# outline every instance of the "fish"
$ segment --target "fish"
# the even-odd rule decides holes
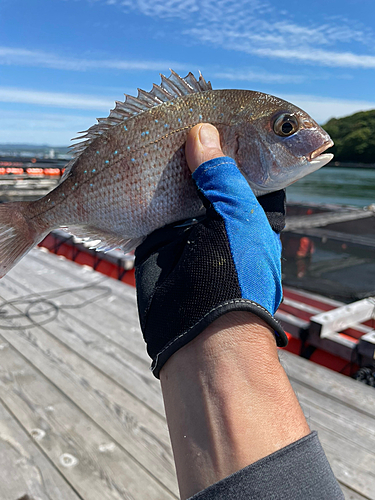
[[[184,147],[189,130],[199,123],[209,122],[218,129],[224,155],[234,158],[256,196],[279,190],[327,164],[334,155],[323,152],[333,145],[331,138],[308,114],[292,104],[269,94],[248,90],[224,89],[213,90],[211,84],[200,73],[198,80],[191,72],[183,78],[172,70],[169,77],[161,76],[161,85],[154,84],[150,92],[139,89],[137,97],[125,95],[125,101],[117,102],[107,118],[97,118],[98,123],[79,135],[79,142],[73,146],[73,158],[67,165],[59,185],[39,200],[4,203],[0,204],[0,277],[4,276],[16,263],[52,230],[62,228],[82,239],[96,240],[96,249],[106,251],[112,248],[119,248],[126,252],[133,250],[153,231],[165,225],[201,216],[205,210],[199,197],[186,162]]]

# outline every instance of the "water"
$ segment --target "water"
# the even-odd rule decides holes
[[[371,295],[375,295],[375,246],[371,248],[353,244],[348,241],[310,236],[310,240],[313,244],[314,250],[306,259],[299,259],[293,254],[300,243],[300,234],[285,233],[283,237],[284,254],[283,269],[283,278],[284,284],[314,292],[347,302],[352,302]],[[287,200],[292,202],[350,205],[358,207],[363,207],[375,203],[375,169],[344,168],[336,167],[324,167],[287,188]],[[369,231],[364,234],[375,239],[374,224],[367,224]],[[339,231],[345,231],[342,227]]]
[[[317,171],[298,181],[287,189],[287,200],[295,202],[307,202],[350,205],[362,207],[375,203],[375,169],[340,168],[338,167],[325,167]]]

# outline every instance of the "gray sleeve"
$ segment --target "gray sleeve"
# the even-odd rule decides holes
[[[343,494],[335,478],[319,440],[315,431],[305,437],[252,464],[203,490],[190,498],[190,500],[226,500],[230,499],[245,500],[344,500]]]

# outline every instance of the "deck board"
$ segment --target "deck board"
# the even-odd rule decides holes
[[[7,302],[25,298],[0,308],[0,451],[7,477],[20,478],[6,482],[7,490],[0,489],[0,500],[17,500],[28,491],[30,498],[38,493],[41,499],[104,500],[172,499],[178,497],[176,478],[159,383],[152,375],[138,323],[134,289],[126,285],[36,248],[0,282],[0,297]],[[343,488],[346,500],[375,500],[375,390],[285,351],[280,351],[280,358],[292,383],[311,428],[317,430],[334,472]],[[27,458],[24,469],[16,460],[20,449]],[[42,477],[44,490],[37,490],[37,477]],[[37,296],[40,300],[31,307],[29,319],[26,310]],[[107,293],[93,301],[104,290],[97,287],[107,287]],[[9,442],[20,443],[13,449]],[[41,320],[48,320],[42,326],[37,323]],[[60,498],[54,491],[61,488]],[[57,290],[65,293],[50,294]]]
[[[10,346],[1,351],[1,360],[2,382],[0,388],[1,398],[25,429],[31,434],[40,434],[38,444],[60,472],[83,498],[116,500],[145,497],[159,500],[173,497],[160,482],[160,480],[152,476],[131,456],[86,414],[75,405],[69,398]]]
[[[146,353],[145,345],[142,339],[138,334],[139,323],[135,303],[134,289],[130,287],[124,287],[122,283],[112,279],[111,284],[112,295],[103,300],[87,305],[82,313],[80,308],[73,311],[77,318],[81,317],[86,324],[103,328],[105,335],[120,345],[141,357],[149,364],[149,359]],[[108,283],[108,279],[90,268],[75,264],[61,256],[54,256],[41,249],[37,252],[33,252],[30,256],[33,264],[31,268],[23,259],[11,273],[20,282],[28,286],[38,279],[38,291],[47,291],[55,288],[78,288],[85,284],[90,284],[102,281],[104,285]],[[82,298],[87,298],[87,290],[81,293],[77,290],[63,296],[59,299],[65,306],[74,305],[77,301],[81,302]],[[117,321],[116,328],[111,328],[111,324],[105,322],[112,321],[112,317],[114,321],[123,319],[126,323],[120,325]],[[58,258],[58,269],[51,269],[51,264]],[[111,314],[101,314],[102,312]]]
[[[35,439],[30,438],[22,427],[0,401],[0,498],[16,500],[28,495],[32,498],[37,498],[41,500],[79,500],[80,498],[45,456],[38,447]],[[3,349],[5,344],[1,344]]]
[[[36,332],[29,330],[13,332],[3,332],[3,337],[26,358],[31,360],[36,368],[109,434],[130,454],[156,477],[162,477],[165,485],[172,491],[177,492],[173,461],[165,419],[153,411],[140,400],[125,390],[113,380],[102,373],[40,327]]]
[[[374,389],[349,378],[284,351],[279,356],[295,391],[311,429],[317,431],[321,442],[330,462],[332,469],[341,485],[346,487],[347,499],[350,492],[361,495],[365,498],[374,499],[375,495],[375,417],[375,393]]]
[[[164,410],[159,391],[159,382],[149,374],[150,361],[145,352],[144,343],[140,334],[138,324],[134,324],[132,317],[135,310],[135,298],[133,289],[131,299],[127,298],[126,306],[119,300],[118,315],[113,314],[111,300],[116,294],[110,289],[111,294],[104,299],[101,305],[97,302],[73,309],[66,308],[73,303],[78,305],[83,303],[83,297],[91,294],[93,289],[79,292],[71,292],[52,299],[60,308],[59,314],[55,320],[45,325],[46,330],[119,383],[132,392],[136,391],[137,396],[163,416]],[[47,299],[49,295],[43,295],[46,291],[68,289],[73,286],[83,286],[76,281],[72,286],[72,280],[68,279],[64,273],[60,273],[61,280],[51,281],[50,276],[33,275],[29,266],[21,266],[22,260],[20,266],[13,270],[8,280],[15,294],[23,295],[36,290]],[[102,280],[103,285],[112,287],[116,281],[96,274],[96,282]],[[0,295],[4,295],[7,300],[14,298],[9,294],[10,287],[5,292],[0,281]],[[131,318],[128,323],[126,314],[129,310]],[[129,288],[120,283],[122,288]]]

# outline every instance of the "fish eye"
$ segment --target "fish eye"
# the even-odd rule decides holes
[[[285,137],[289,136],[295,133],[299,129],[299,124],[297,118],[293,115],[286,113],[284,113],[279,116],[276,119],[273,126],[273,129],[276,134],[280,136]]]

